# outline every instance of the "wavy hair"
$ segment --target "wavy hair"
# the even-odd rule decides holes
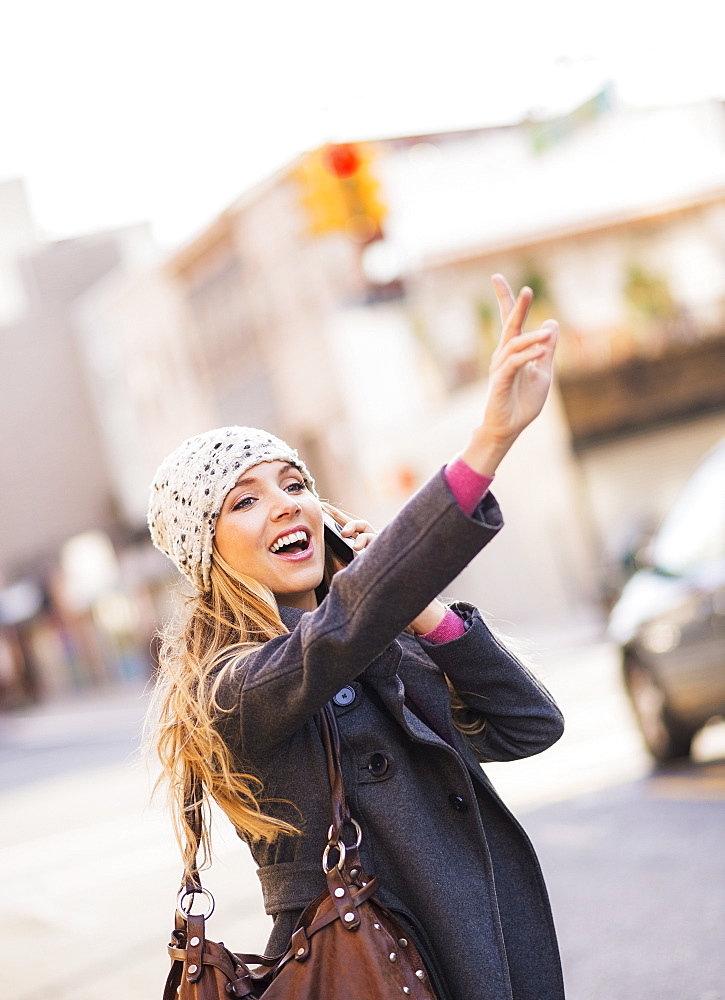
[[[219,702],[219,690],[244,657],[261,644],[288,631],[282,622],[273,593],[261,583],[232,569],[215,549],[212,558],[210,590],[187,599],[185,612],[169,621],[160,633],[159,670],[150,710],[155,732],[153,739],[162,769],[156,786],[167,781],[173,826],[182,855],[185,879],[193,878],[198,847],[201,851],[200,868],[208,867],[211,859],[210,808],[213,799],[245,839],[274,841],[281,835],[294,835],[300,832],[295,826],[264,812],[263,784],[257,775],[239,770],[218,725],[226,711]],[[323,584],[328,587],[332,577],[343,565],[326,545]],[[341,525],[351,519],[324,502],[323,506]],[[194,827],[197,815],[201,820],[200,839]]]
[[[149,717],[154,720],[154,741],[162,769],[156,785],[167,782],[173,826],[183,859],[185,880],[192,880],[197,867],[197,850],[202,854],[198,867],[207,868],[211,860],[211,799],[222,809],[240,835],[249,841],[264,840],[272,842],[280,836],[300,834],[297,826],[264,812],[264,788],[259,776],[240,770],[218,726],[226,711],[219,702],[219,692],[225,681],[248,653],[267,641],[286,632],[273,593],[257,581],[232,569],[214,548],[210,590],[188,599],[185,613],[171,620],[160,633],[159,670]],[[446,676],[455,725],[465,735],[475,735],[485,729],[485,719],[470,710]],[[344,564],[325,546],[324,588]],[[345,524],[351,517],[323,501],[322,506],[339,524]]]

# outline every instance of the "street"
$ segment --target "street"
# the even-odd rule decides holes
[[[564,709],[568,730],[560,743],[542,756],[519,762],[486,766],[489,774],[534,841],[549,888],[562,949],[568,1000],[725,1000],[725,726],[714,726],[699,737],[694,761],[653,772],[644,753],[619,684],[614,649],[589,638],[535,641],[537,671]],[[147,697],[140,689],[127,688],[43,706],[0,719],[0,862],[4,889],[0,933],[6,955],[3,996],[11,1000],[123,1000],[160,997],[168,965],[165,947],[173,918],[180,863],[161,795],[148,801],[155,768],[136,753]],[[218,900],[209,933],[237,950],[263,949],[269,925],[248,853],[221,817],[215,835],[216,863],[204,879]]]

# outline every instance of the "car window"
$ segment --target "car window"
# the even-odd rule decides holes
[[[688,574],[699,565],[725,559],[725,445],[720,445],[708,455],[689,480],[678,500],[656,535],[652,548],[652,561],[655,567],[667,573],[679,576]]]

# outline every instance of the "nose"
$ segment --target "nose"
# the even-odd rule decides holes
[[[271,518],[276,521],[288,516],[293,515],[301,510],[297,497],[281,489],[277,489],[273,500]]]

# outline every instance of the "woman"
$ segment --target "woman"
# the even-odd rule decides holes
[[[284,442],[251,428],[224,428],[188,440],[161,465],[152,487],[149,521],[153,540],[191,581],[197,593],[184,628],[166,641],[161,660],[159,749],[170,784],[186,866],[193,864],[183,809],[184,792],[196,778],[227,814],[256,857],[267,912],[275,918],[267,954],[284,952],[301,911],[325,886],[320,860],[329,825],[329,785],[315,713],[332,700],[341,734],[343,771],[350,808],[364,830],[361,852],[364,868],[381,879],[380,899],[403,919],[426,956],[440,996],[452,1000],[561,1000],[563,988],[555,933],[541,872],[529,840],[488,783],[479,762],[516,759],[540,752],[559,739],[564,725],[555,703],[530,672],[495,639],[474,607],[461,603],[447,609],[436,596],[501,529],[500,511],[488,488],[500,462],[523,429],[539,414],[549,389],[557,327],[552,320],[531,334],[522,331],[533,293],[525,287],[515,300],[503,277],[493,276],[504,329],[492,362],[485,415],[460,456],[430,480],[377,537],[365,521],[340,519],[358,554],[345,569],[324,544],[322,505],[306,467]]]

